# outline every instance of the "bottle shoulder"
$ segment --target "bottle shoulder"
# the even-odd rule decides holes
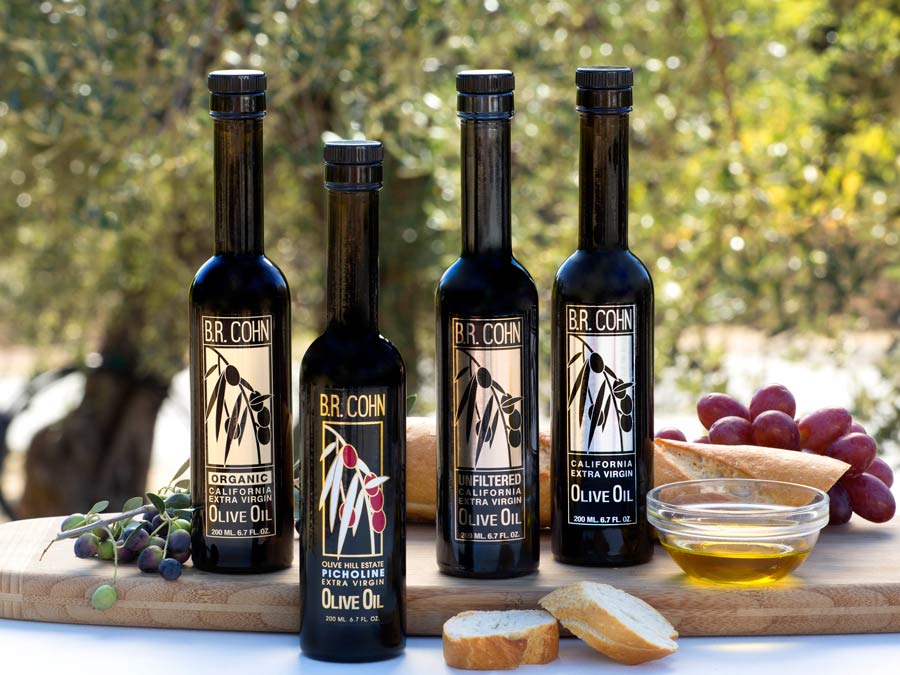
[[[402,356],[394,344],[380,333],[374,331],[367,334],[361,334],[346,330],[329,329],[314,340],[305,353],[300,366],[300,384],[322,384],[336,386],[360,386],[393,385],[405,380],[405,366]]]
[[[266,296],[289,301],[290,291],[286,278],[277,265],[263,255],[239,255],[226,254],[211,256],[198,270],[191,284],[190,296],[193,303],[228,295],[236,302],[261,296]]]
[[[578,249],[559,268],[555,277],[553,290],[556,300],[574,300],[586,302],[608,302],[625,301],[630,298],[639,299],[653,296],[653,283],[648,269],[644,263],[628,249],[612,249],[589,251]]]
[[[537,305],[537,289],[534,281],[529,273],[521,263],[511,256],[500,258],[484,256],[461,256],[446,271],[442,277],[436,292],[436,301],[439,306],[449,305],[467,307],[473,311],[502,312],[504,307],[514,310],[527,309]]]

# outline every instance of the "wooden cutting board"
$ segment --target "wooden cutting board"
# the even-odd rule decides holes
[[[412,526],[408,534],[408,628],[412,635],[440,635],[443,622],[455,613],[470,609],[532,608],[540,597],[559,586],[586,578],[609,583],[641,597],[661,611],[683,635],[754,635],[900,632],[900,521],[878,526],[859,521],[838,530],[825,530],[812,554],[795,574],[769,587],[750,589],[689,582],[659,546],[652,562],[639,567],[612,569],[577,568],[554,563],[546,540],[539,574],[510,580],[474,581],[443,576],[435,568],[432,526]],[[37,557],[60,525],[61,517],[15,522],[0,526],[0,618],[87,624],[280,632],[298,631],[298,569],[263,575],[239,576],[212,575],[188,568],[177,582],[167,582],[157,575],[141,574],[133,564],[121,567],[118,583],[119,600],[112,610],[97,612],[90,607],[90,597],[95,587],[112,579],[112,564],[74,558],[71,541],[57,542],[41,562]]]

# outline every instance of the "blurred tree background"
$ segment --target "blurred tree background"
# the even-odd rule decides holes
[[[432,395],[433,286],[459,250],[459,171],[454,74],[464,67],[511,67],[517,76],[514,134],[514,247],[540,288],[544,319],[554,271],[575,245],[577,214],[577,117],[574,111],[574,66],[616,62],[636,69],[635,107],[632,118],[631,245],[653,271],[657,293],[657,372],[672,367],[685,390],[722,385],[721,352],[709,347],[706,328],[736,323],[768,332],[838,336],[845,330],[892,329],[895,343],[881,367],[900,396],[900,353],[895,332],[900,318],[900,2],[885,0],[725,0],[563,1],[311,0],[215,1],[8,0],[0,6],[0,162],[0,335],[5,343],[45,346],[77,359],[97,352],[81,405],[33,439],[24,512],[73,511],[96,494],[112,498],[141,492],[157,412],[173,374],[185,366],[187,351],[187,291],[194,272],[212,248],[212,125],[207,115],[206,72],[223,67],[260,68],[269,74],[269,113],[266,124],[266,220],[268,253],[285,271],[292,285],[296,358],[323,324],[324,228],[321,146],[327,135],[383,139],[388,153],[382,210],[382,329],[402,350],[426,410]],[[881,412],[884,438],[899,428],[896,395]],[[96,476],[96,481],[60,485],[61,470]],[[860,395],[858,407],[871,410],[885,402]],[[548,362],[547,326],[542,326],[543,372]]]

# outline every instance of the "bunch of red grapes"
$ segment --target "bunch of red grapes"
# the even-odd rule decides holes
[[[893,472],[889,465],[877,456],[877,448],[874,440],[859,423],[854,422],[847,409],[835,407],[822,408],[795,420],[796,402],[790,391],[781,384],[768,384],[755,392],[748,407],[724,393],[710,393],[699,399],[697,406],[698,417],[709,433],[694,442],[727,445],[752,445],[785,449],[829,456],[847,463],[850,467],[838,483],[829,490],[830,504],[830,525],[842,525],[849,521],[854,512],[864,519],[877,523],[886,522],[893,517],[897,505],[890,489],[894,480]],[[684,441],[686,436],[678,429],[667,428],[659,431],[656,437]]]

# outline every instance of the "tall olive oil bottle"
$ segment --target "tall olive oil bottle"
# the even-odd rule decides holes
[[[460,72],[457,77],[458,112],[461,122],[462,190],[462,255],[442,276],[436,295],[437,422],[437,559],[441,572],[459,576],[492,578],[511,577],[535,571],[539,561],[537,394],[537,336],[538,308],[536,286],[526,269],[512,256],[510,227],[510,130],[513,113],[514,73],[504,70]]]
[[[196,510],[192,537],[193,565],[207,571],[244,573],[269,571],[291,566],[294,550],[290,373],[290,294],[284,275],[263,253],[263,122],[266,106],[266,76],[260,71],[228,70],[209,74],[210,112],[214,125],[215,223],[215,254],[198,270],[190,290],[190,361],[192,412],[192,497]]]
[[[383,144],[372,141],[328,142],[325,147],[325,177],[328,229],[326,291],[327,327],[303,357],[300,376],[301,444],[301,648],[307,656],[330,661],[375,661],[399,654],[405,646],[405,367],[399,352],[378,330],[378,290],[379,192],[382,186]]]
[[[552,548],[556,560],[579,565],[614,566],[642,563],[650,560],[653,551],[650,528],[646,519],[646,491],[651,487],[653,408],[653,286],[647,269],[628,247],[627,215],[629,115],[632,109],[632,70],[620,67],[597,67],[577,69],[577,108],[580,119],[580,221],[578,249],[559,268],[553,288],[552,309]]]

